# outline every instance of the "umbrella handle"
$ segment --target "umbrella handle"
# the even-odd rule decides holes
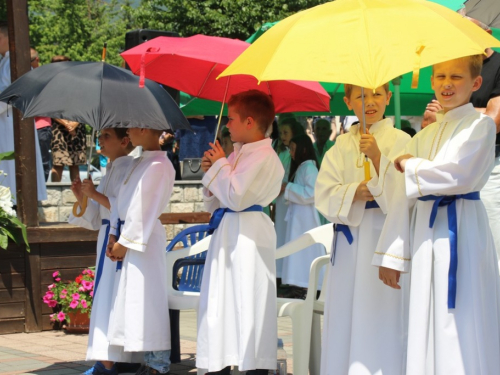
[[[364,169],[365,181],[369,181],[371,179],[370,174],[370,165],[369,161],[365,160],[363,164],[364,165]]]
[[[83,200],[81,206],[80,205],[78,201],[74,203],[73,208],[73,214],[75,217],[79,217],[83,216],[86,210],[87,206],[88,197],[84,195]],[[78,212],[78,208],[81,207],[80,209],[80,212]]]

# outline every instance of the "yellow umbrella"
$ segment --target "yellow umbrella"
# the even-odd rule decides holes
[[[500,42],[462,16],[441,5],[426,0],[335,0],[303,11],[284,19],[266,32],[234,61],[220,76],[246,74],[254,76],[260,81],[287,79],[346,83],[374,89],[407,72],[414,71],[414,88],[418,82],[418,73],[420,68],[459,57],[483,53],[487,47],[500,47]]]

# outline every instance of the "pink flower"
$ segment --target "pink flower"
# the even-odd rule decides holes
[[[58,313],[57,316],[58,319],[61,323],[65,318],[65,316],[64,311],[63,313],[62,311]]]
[[[84,270],[83,270],[82,274],[87,274],[88,270],[86,269]]]
[[[93,286],[93,282],[84,280],[82,280],[82,285],[85,289],[86,290],[92,290]]]
[[[56,307],[57,305],[57,301],[53,300],[51,300],[47,302],[48,306],[52,308]]]
[[[54,314],[50,314],[50,321],[54,322],[56,320],[55,316],[56,316],[55,312]]]
[[[56,285],[52,284],[48,286],[49,291],[50,290],[54,288],[55,286]]]
[[[77,289],[81,292],[84,292],[85,290],[86,289],[82,286]]]
[[[60,282],[61,280],[59,277],[55,279],[56,282]]]
[[[85,308],[89,307],[88,306],[86,300],[83,300],[83,298],[80,302],[82,307]]]
[[[70,305],[70,308],[75,309],[78,305],[79,301],[78,303],[78,300],[74,300],[70,303],[69,307]]]
[[[53,278],[57,277],[59,275],[59,271],[55,271],[52,275]]]
[[[75,300],[79,300],[80,298],[80,294],[76,293],[75,293],[72,295],[72,299]]]
[[[51,291],[47,291],[44,297],[45,298],[53,298],[54,294],[55,293]]]
[[[94,291],[93,290],[89,293],[92,298],[94,295]]]

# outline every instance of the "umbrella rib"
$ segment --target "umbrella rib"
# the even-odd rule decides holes
[[[215,67],[219,64],[215,63],[210,70],[210,71],[206,76],[204,81],[198,92],[197,97],[200,97],[201,93],[203,90],[208,80],[208,79],[215,68]]]

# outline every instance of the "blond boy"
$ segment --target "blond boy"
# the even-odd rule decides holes
[[[469,102],[472,92],[477,91],[483,82],[480,76],[482,57],[478,55],[448,61],[434,66],[431,81],[436,96],[444,109],[437,114],[437,121],[420,132],[409,142],[404,155],[397,158],[394,163],[397,170],[403,173],[400,177],[399,193],[394,196],[379,244],[375,259],[396,271],[381,270],[381,278],[385,284],[394,287],[397,283],[398,271],[411,266],[411,279],[407,371],[409,375],[455,374],[500,374],[500,288],[497,259],[485,209],[478,193],[486,182],[493,167],[494,157],[495,125],[492,119],[476,111]],[[413,208],[411,219],[408,208]]]

